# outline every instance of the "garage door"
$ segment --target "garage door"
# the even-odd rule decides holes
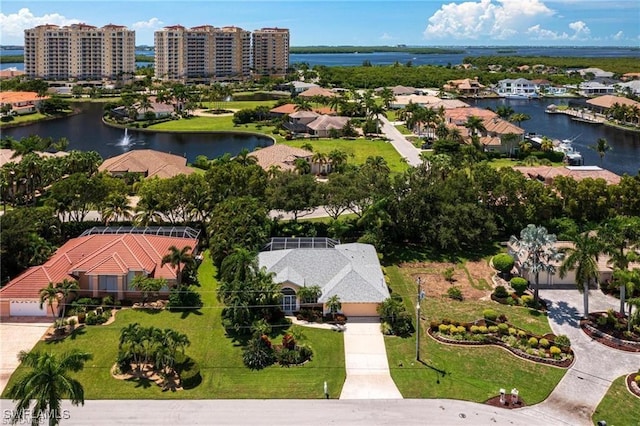
[[[39,301],[11,301],[10,306],[10,316],[47,316],[46,305],[43,306],[43,309],[40,309],[40,305]]]
[[[379,316],[377,312],[378,303],[342,303],[341,311],[348,317],[356,317],[361,316],[374,317]]]

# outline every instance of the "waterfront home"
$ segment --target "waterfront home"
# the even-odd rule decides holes
[[[616,91],[624,94],[628,92],[629,93],[636,96],[640,96],[640,80],[632,80],[627,82],[623,82],[615,84]]]
[[[8,91],[4,92],[0,92],[0,108],[10,104],[11,110],[9,114],[20,115],[33,113],[37,111],[42,101],[50,98],[47,96],[39,96],[37,92],[15,91]]]
[[[333,296],[338,296],[342,306],[340,311],[347,316],[359,316],[376,317],[379,304],[390,297],[375,247],[371,245],[358,243],[342,244],[338,241],[327,238],[272,238],[271,242],[258,255],[258,262],[260,267],[275,275],[274,281],[280,285],[282,295],[281,306],[284,313],[291,314],[300,309],[301,302],[322,305],[324,313],[330,313],[326,302]],[[301,288],[316,286],[321,290],[321,295],[315,300],[300,300],[298,293]]]
[[[635,101],[622,96],[608,95],[604,95],[591,99],[587,100],[586,103],[593,112],[607,115],[609,109],[611,109],[614,105],[618,105],[632,107],[640,107],[640,102]]]
[[[418,89],[414,87],[410,87],[398,85],[397,85],[390,88],[394,96],[410,95],[414,94],[418,94]],[[385,88],[379,87],[381,88],[376,88],[376,90],[375,90],[378,94]]]
[[[4,79],[8,79],[17,77],[21,77],[25,75],[25,72],[17,69],[18,68],[13,67],[2,70],[0,70],[0,80]]]
[[[477,134],[481,143],[488,151],[503,152],[508,152],[508,148],[502,142],[502,138],[509,134],[517,135],[519,141],[523,140],[525,131],[521,128],[499,117],[496,113],[491,110],[473,107],[466,107],[464,108],[457,108],[444,111],[444,123],[451,129],[456,128],[463,137],[466,143],[471,143],[472,130],[464,126],[470,117],[476,117],[482,120],[483,125],[485,129]]]
[[[535,166],[529,167],[521,166],[517,166],[512,168],[520,172],[528,178],[533,180],[537,180],[549,185],[553,184],[554,179],[560,176],[571,178],[577,181],[585,179],[604,179],[608,185],[616,185],[620,183],[621,177],[610,171],[597,166],[566,166],[562,167],[544,166]]]
[[[599,95],[611,94],[615,93],[615,86],[611,83],[605,83],[598,81],[592,80],[594,81],[582,82],[578,87],[578,93],[585,97],[589,97]]]
[[[479,94],[485,87],[485,86],[479,83],[477,77],[473,79],[468,78],[459,80],[450,80],[443,86],[443,90],[456,93],[462,96],[474,96]]]
[[[140,293],[132,288],[131,283],[135,276],[142,275],[149,277],[166,279],[167,285],[159,293],[166,298],[170,287],[176,284],[177,270],[169,264],[162,265],[162,258],[169,253],[169,248],[173,246],[179,249],[188,246],[192,248],[191,255],[197,249],[199,232],[189,227],[178,227],[116,228],[102,227],[88,229],[79,237],[70,240],[60,247],[50,259],[42,265],[31,267],[0,289],[0,316],[52,316],[51,310],[45,306],[40,309],[40,290],[47,287],[49,283],[59,283],[66,279],[79,283],[78,297],[99,297],[110,296],[118,300],[128,299],[132,300],[140,298]],[[54,314],[57,317],[57,306],[53,306]]]
[[[470,106],[466,103],[456,99],[442,99],[436,96],[428,95],[420,95],[415,94],[411,95],[406,95],[396,96],[395,100],[390,105],[390,109],[399,109],[404,108],[411,103],[414,104],[437,110],[441,108],[450,109]]]
[[[18,164],[22,159],[22,155],[16,155],[15,151],[11,149],[1,148],[0,151],[0,167],[1,167],[8,163],[12,162]],[[64,151],[50,152],[42,152],[36,151],[35,154],[42,158],[54,157],[62,157],[70,154]]]
[[[599,68],[591,67],[577,70],[581,77],[586,78],[609,78],[613,77],[614,73],[612,72],[605,71]]]
[[[99,171],[104,171],[109,173],[113,176],[122,176],[127,173],[132,173],[140,175],[145,178],[169,178],[181,174],[190,175],[195,170],[187,166],[187,159],[181,156],[154,150],[145,149],[143,150],[132,150],[120,155],[106,159],[99,167]]]
[[[513,98],[531,98],[537,96],[536,87],[532,81],[522,78],[515,79],[505,79],[499,81],[496,87],[496,92],[500,97]]]
[[[276,117],[280,117],[293,114],[298,111],[298,105],[290,103],[284,104],[274,108],[269,111],[272,116]],[[321,107],[317,108],[313,108],[312,111],[318,114],[335,115],[337,111],[335,111],[329,107]]]

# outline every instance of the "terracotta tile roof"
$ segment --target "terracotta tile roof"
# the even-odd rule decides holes
[[[330,90],[322,88],[323,87],[312,87],[299,94],[298,96],[307,97],[320,96],[331,97],[335,97],[339,95]]]
[[[0,104],[5,104],[9,103],[12,104],[28,102],[34,103],[49,98],[49,96],[39,97],[37,92],[19,92],[9,91],[7,92],[0,92]]]
[[[488,133],[492,133],[501,135],[510,134],[524,134],[525,130],[505,120],[498,117],[493,118],[484,120],[483,123]]]
[[[143,174],[147,177],[155,177],[166,178],[182,174],[190,174],[195,171],[186,165],[186,158],[176,155],[153,150],[146,149],[144,150],[133,150],[112,158],[106,159],[99,167],[99,171],[107,171],[113,174],[129,172]]]
[[[324,115],[321,115],[313,121],[306,126],[311,129],[316,131],[321,130],[338,129],[342,129],[350,119],[346,117],[340,117]]]
[[[0,289],[0,299],[38,299],[40,290],[50,282],[56,283],[65,279],[77,279],[79,274],[98,275],[123,275],[130,271],[144,271],[157,278],[176,279],[175,270],[169,265],[160,266],[162,257],[169,252],[169,247],[174,246],[181,248],[185,246],[197,247],[198,241],[194,238],[171,237],[155,235],[133,234],[94,234],[70,240],[58,249],[51,259],[43,265],[32,267]]]
[[[290,103],[288,104],[284,104],[280,106],[274,108],[270,110],[271,113],[276,114],[286,114],[290,115],[296,112],[296,105]],[[318,108],[313,108],[313,112],[320,114],[335,115],[336,112],[332,109],[328,107],[322,107]]]
[[[587,100],[586,103],[592,105],[604,108],[611,108],[614,104],[618,103],[619,105],[640,106],[640,102],[637,102],[627,98],[613,95],[604,95],[591,99]]]
[[[292,147],[282,144],[276,144],[255,151],[250,154],[256,158],[259,164],[264,170],[268,170],[272,166],[278,166],[282,170],[295,170],[295,160],[298,158],[310,159],[314,153],[300,148]]]
[[[297,111],[289,115],[292,118],[299,118],[297,119],[304,118],[315,118],[319,116],[319,114],[315,112],[311,111]]]
[[[20,162],[23,157],[19,155],[13,158],[15,151],[10,149],[6,149],[2,148],[4,149],[0,149],[0,167],[7,163],[12,162],[16,163],[16,164]],[[54,153],[44,152],[35,152],[41,157],[46,158],[55,156],[59,157],[68,155],[68,153],[63,151],[59,151]]]
[[[618,184],[622,178],[614,173],[596,166],[571,166],[557,167],[547,166],[525,167],[516,166],[512,168],[519,171],[529,178],[541,180],[550,185],[554,179],[559,176],[571,177],[577,181],[588,178],[595,179],[604,179],[609,185]]]
[[[458,108],[450,109],[445,111],[445,120],[450,123],[454,123],[461,124],[465,123],[469,117],[474,116],[478,117],[484,120],[485,127],[488,121],[498,116],[497,114],[491,110],[473,107],[465,107],[463,108]]]

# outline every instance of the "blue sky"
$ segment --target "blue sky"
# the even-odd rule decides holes
[[[79,22],[100,26],[110,23],[120,24],[136,30],[136,43],[153,45],[153,30],[169,25],[193,26],[207,24],[218,26],[234,25],[249,30],[265,27],[281,27],[291,29],[291,46],[320,45],[363,45],[486,46],[513,45],[558,46],[640,46],[640,0],[539,0],[401,1],[352,0],[348,1],[319,0],[257,1],[222,1],[214,0],[200,1],[136,0],[123,2],[97,0],[57,1],[2,0],[0,15],[0,44],[23,44],[23,29],[47,23],[63,25]]]

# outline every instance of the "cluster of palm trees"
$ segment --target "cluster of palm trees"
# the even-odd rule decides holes
[[[135,365],[139,373],[145,366],[152,365],[166,381],[176,374],[175,366],[178,353],[184,354],[184,350],[191,344],[187,335],[171,329],[162,329],[155,327],[143,327],[136,323],[132,323],[122,329],[119,341],[118,364],[123,373],[128,372],[127,365]]]
[[[54,306],[57,305],[62,305],[62,318],[65,318],[67,300],[73,295],[77,295],[79,288],[77,281],[73,280],[65,279],[63,281],[56,283],[51,282],[45,287],[41,289],[39,293],[40,297],[40,308],[42,309],[45,303],[51,311],[53,317],[57,316]]]
[[[623,124],[628,125],[636,125],[636,126],[640,124],[640,107],[637,105],[628,105],[615,103],[608,109],[608,113],[611,118]]]
[[[590,284],[598,282],[600,276],[599,259],[604,255],[608,256],[608,263],[613,269],[614,284],[620,289],[620,313],[625,315],[625,301],[629,306],[629,329],[634,321],[640,322],[640,318],[632,319],[632,306],[636,307],[636,318],[640,305],[640,299],[633,294],[640,289],[640,269],[629,269],[633,262],[640,259],[640,218],[636,217],[616,216],[596,230],[576,234],[572,237],[573,245],[560,250],[556,245],[556,236],[547,232],[545,227],[529,225],[522,230],[519,238],[512,236],[510,240],[511,245],[522,262],[523,269],[527,270],[534,276],[534,298],[538,301],[539,273],[544,272],[551,274],[556,273],[556,265],[561,261],[558,272],[562,279],[572,270],[575,274],[575,280],[579,290],[583,293],[584,313],[585,318],[589,313],[588,299]]]

